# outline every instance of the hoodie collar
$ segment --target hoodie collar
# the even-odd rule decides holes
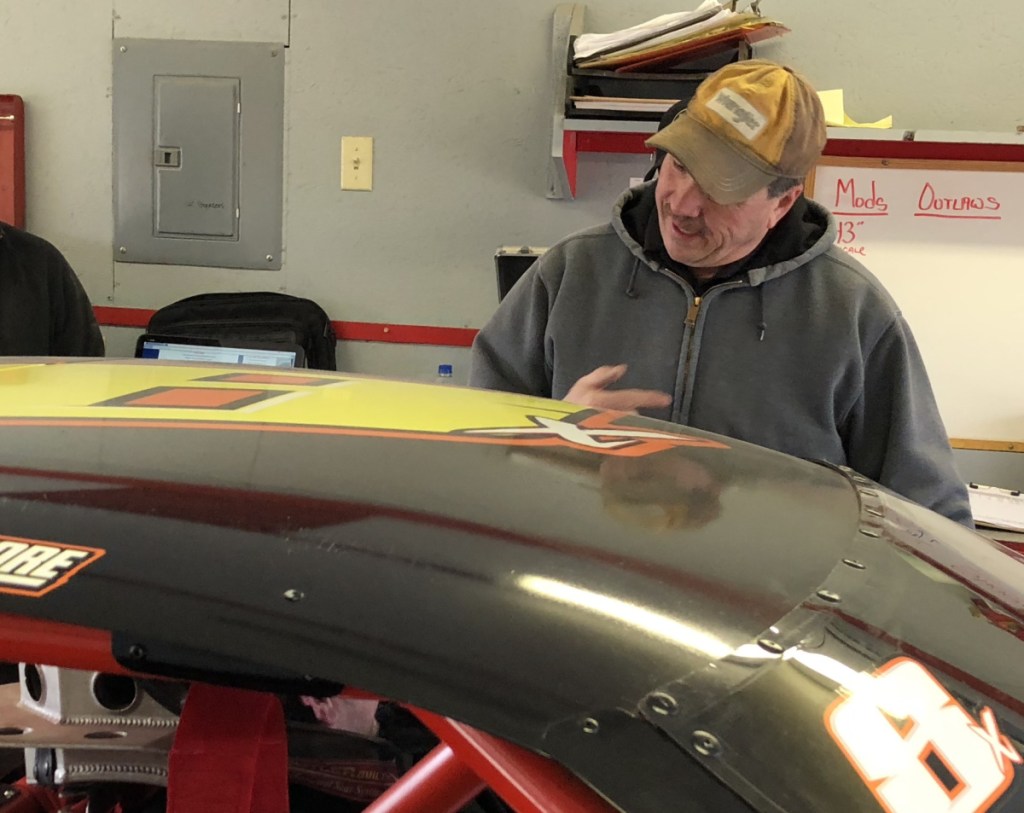
[[[835,241],[836,227],[831,214],[820,204],[801,195],[790,210],[766,236],[759,246],[746,257],[729,265],[711,284],[747,272],[749,283],[755,286],[789,271],[825,251]],[[687,268],[668,257],[661,237],[655,202],[655,180],[629,190],[620,197],[613,210],[613,226],[633,254],[652,264],[660,264],[686,279],[693,285],[695,280]]]

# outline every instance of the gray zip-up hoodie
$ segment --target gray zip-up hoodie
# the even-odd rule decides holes
[[[950,447],[916,343],[898,307],[884,288],[862,265],[835,246],[836,226],[829,212],[815,202],[801,198],[751,257],[745,268],[697,296],[691,284],[643,247],[645,230],[655,210],[653,182],[626,192],[615,205],[612,223],[573,234],[546,251],[509,293],[472,345],[471,385],[562,399],[578,379],[602,365],[626,363],[629,370],[617,386],[665,391],[674,396],[670,408],[645,410],[644,414],[737,438],[804,458],[845,465],[954,520],[972,526],[967,490],[955,469]]]

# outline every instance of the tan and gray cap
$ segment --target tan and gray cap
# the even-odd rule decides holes
[[[745,60],[727,65],[709,76],[701,83],[683,113],[647,141],[646,145],[666,151],[683,164],[708,196],[720,204],[739,203],[780,177],[800,179],[806,176],[820,156],[826,141],[824,114],[817,94],[807,81],[789,69],[765,60]]]

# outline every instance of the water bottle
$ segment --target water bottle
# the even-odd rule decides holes
[[[439,385],[453,385],[453,366],[450,364],[439,364],[437,370],[437,376],[434,382]]]

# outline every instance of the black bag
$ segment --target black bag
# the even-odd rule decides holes
[[[242,292],[238,293],[210,293],[193,296],[172,303],[156,311],[149,321],[147,332],[153,334],[190,336],[297,344],[304,349],[308,368],[336,370],[336,337],[331,322],[324,310],[312,300],[275,292]]]

